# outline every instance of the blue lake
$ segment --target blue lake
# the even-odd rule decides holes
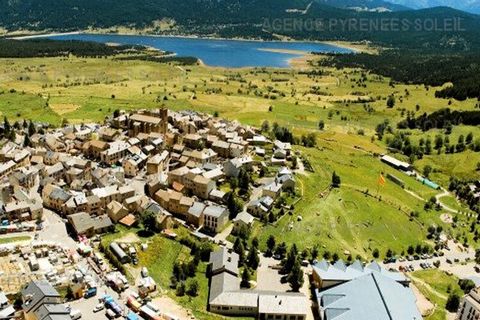
[[[342,53],[348,53],[352,52],[351,50],[327,44],[310,42],[272,42],[225,40],[194,38],[170,37],[164,37],[133,35],[110,35],[88,34],[70,34],[64,35],[49,36],[50,39],[61,40],[72,40],[91,41],[105,43],[112,43],[148,46],[166,51],[174,52],[179,56],[193,56],[199,58],[206,64],[211,66],[228,67],[234,68],[241,67],[288,67],[290,59],[301,56],[301,54],[297,54],[262,51],[262,49],[295,50],[307,52]]]

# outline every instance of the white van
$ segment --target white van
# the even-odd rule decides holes
[[[72,310],[70,313],[70,318],[73,320],[81,319],[82,315],[83,314],[79,311],[81,310]]]
[[[155,313],[159,314],[160,312],[159,308],[151,302],[147,302],[146,305],[149,309],[153,310]]]

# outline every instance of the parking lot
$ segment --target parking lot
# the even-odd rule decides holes
[[[95,306],[101,303],[100,298],[106,294],[111,296],[117,301],[124,311],[125,313],[128,312],[128,308],[123,304],[123,298],[117,293],[111,289],[103,285],[97,288],[97,295],[93,297],[87,299],[83,298],[68,303],[72,310],[79,310],[82,314],[82,319],[107,320],[106,309],[104,309],[98,312],[94,312]]]
[[[281,283],[282,274],[281,276],[277,269],[271,267],[278,265],[280,262],[272,258],[265,257],[262,255],[260,255],[260,263],[259,267],[257,271],[257,285],[256,289],[260,290],[271,291],[281,291],[285,292],[290,290],[289,283]]]
[[[474,259],[475,253],[472,249],[464,248],[450,240],[448,243],[448,250],[442,250],[442,256],[425,255],[421,255],[416,258],[410,257],[397,260],[393,263],[384,263],[385,268],[389,269],[393,269],[401,271],[410,272],[418,270],[434,268],[434,262],[439,261],[440,265],[439,269],[446,271],[450,269],[456,269],[452,267],[461,263]]]

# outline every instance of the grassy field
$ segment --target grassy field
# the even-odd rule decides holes
[[[14,236],[10,237],[0,238],[0,244],[7,244],[17,242],[19,242],[31,240],[31,237],[27,236]]]
[[[429,270],[416,271],[412,273],[412,278],[413,282],[424,296],[435,306],[434,312],[429,316],[424,319],[429,320],[443,320],[447,319],[447,312],[445,309],[445,305],[450,292],[456,292],[459,296],[463,296],[463,292],[458,285],[458,279],[454,276],[449,276],[445,273],[437,269],[433,269]]]
[[[378,180],[381,172],[394,174],[404,181],[407,189],[411,189],[424,196],[433,195],[434,191],[407,176],[397,172],[380,162],[378,158],[364,151],[371,149],[375,150],[377,146],[365,144],[362,151],[348,146],[349,136],[337,134],[326,139],[319,139],[319,149],[301,148],[302,155],[312,163],[316,172],[303,176],[297,176],[299,193],[303,193],[303,198],[295,207],[294,216],[287,215],[275,226],[256,227],[256,233],[263,242],[272,234],[280,241],[295,242],[301,247],[310,247],[316,244],[326,250],[342,255],[344,251],[348,251],[354,256],[358,254],[366,259],[370,257],[373,249],[379,249],[382,255],[390,248],[398,254],[407,249],[408,245],[412,245],[428,243],[426,236],[426,228],[432,224],[443,225],[437,212],[425,212],[423,208],[424,203],[414,197],[398,186],[389,181],[382,187],[378,187]],[[327,192],[333,170],[342,178],[342,188]],[[412,220],[409,214],[414,211],[418,212],[420,217]],[[335,139],[344,142],[344,145],[336,144]],[[354,136],[352,143],[356,143]],[[302,217],[300,222],[298,216]]]

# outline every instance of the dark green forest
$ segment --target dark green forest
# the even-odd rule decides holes
[[[454,86],[450,86],[436,92],[436,97],[443,98],[454,98],[458,100],[464,100],[468,98],[480,98],[480,53],[467,53],[463,52],[453,53],[439,53],[429,50],[386,50],[377,55],[366,54],[330,55],[329,59],[322,60],[319,66],[333,66],[338,68],[351,67],[358,67],[368,69],[374,73],[389,77],[398,82],[414,84],[424,84],[430,86],[440,86],[448,82],[452,82]]]
[[[91,27],[131,26],[141,28],[152,25],[153,21],[168,18],[175,21],[175,27],[169,33],[270,39],[276,34],[307,40],[347,40],[351,41],[368,40],[383,46],[405,48],[470,51],[480,48],[480,16],[444,7],[421,10],[410,10],[390,12],[359,12],[330,6],[306,0],[127,0],[120,1],[106,0],[17,0],[15,1],[0,1],[0,26],[10,30],[64,31],[81,30]],[[457,28],[439,31],[444,20],[455,19],[461,22]],[[370,26],[366,29],[359,26],[359,21],[366,21]],[[381,26],[379,21],[388,21],[386,28]],[[295,27],[291,26],[295,19]]]
[[[39,57],[66,56],[70,55],[70,54],[81,57],[93,57],[108,56],[131,51],[144,49],[142,46],[109,46],[104,44],[92,42],[72,41],[56,41],[44,39],[27,40],[18,41],[20,40],[0,39],[0,58],[16,58]]]
[[[459,111],[455,110],[453,111],[448,108],[432,112],[434,113],[429,114],[424,113],[424,114],[416,118],[412,118],[409,114],[406,119],[398,123],[398,127],[401,129],[420,129],[424,131],[427,131],[431,129],[445,129],[452,130],[450,128],[454,125],[459,125],[480,126],[480,111],[475,110],[473,111]]]

